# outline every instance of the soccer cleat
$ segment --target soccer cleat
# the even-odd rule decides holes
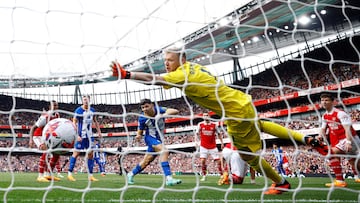
[[[166,183],[167,186],[171,186],[179,184],[180,184],[183,182],[179,179],[170,179],[172,180],[167,180]]]
[[[206,176],[201,176],[203,177],[199,180],[203,182],[204,181],[206,181]]]
[[[71,175],[68,175],[67,177],[67,181],[68,180],[73,182],[77,180]]]
[[[326,183],[325,186],[328,187],[347,187],[347,183],[344,181],[335,180],[333,183]]]
[[[107,175],[105,173],[101,173],[101,176],[104,177]]]
[[[93,176],[90,176],[89,179],[89,181],[95,182],[100,181]]]
[[[324,156],[328,154],[329,149],[327,145],[326,145],[322,142],[315,138],[309,136],[306,138],[306,142],[309,146],[310,145],[322,155],[324,155]]]
[[[128,184],[132,184],[130,185],[134,184],[134,182],[133,177],[135,176],[131,175],[128,174],[127,176],[128,180]]]
[[[62,178],[64,178],[63,174],[62,176],[60,172],[59,174],[58,172],[57,177]]]
[[[223,185],[224,184],[228,185],[229,183],[229,176],[227,172],[224,172],[223,174],[218,181],[218,185]]]
[[[44,177],[40,176],[42,177],[38,177],[37,179],[37,182],[51,182],[49,180]]]
[[[355,181],[356,183],[360,183],[360,178],[356,178]]]
[[[45,176],[43,177],[50,181],[52,180],[56,181],[60,181],[61,179],[57,177],[53,176]]]
[[[292,188],[291,187],[291,186],[289,182],[285,180],[286,181],[282,184],[279,184],[273,183],[268,190],[263,193],[266,195],[273,195],[282,194],[282,193],[287,191]]]

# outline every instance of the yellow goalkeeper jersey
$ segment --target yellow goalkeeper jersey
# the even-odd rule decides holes
[[[174,71],[168,73],[163,76],[165,81],[168,83],[164,88],[176,87],[180,89],[184,89],[186,95],[196,103],[203,107],[213,111],[221,116],[225,116],[228,118],[247,118],[252,119],[256,116],[252,102],[251,96],[239,90],[237,90],[225,85],[223,81],[218,79],[210,73],[210,72],[206,67],[193,63],[187,62]]]

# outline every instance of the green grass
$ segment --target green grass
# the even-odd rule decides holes
[[[261,192],[265,185],[263,177],[256,177],[257,184],[252,186],[249,182],[249,178],[246,178],[244,184],[231,186],[229,185],[217,186],[218,177],[208,177],[207,182],[201,182],[197,181],[195,176],[189,175],[175,176],[183,180],[182,184],[174,186],[162,186],[162,176],[158,175],[139,175],[135,177],[135,185],[126,186],[124,176],[110,174],[105,177],[101,177],[95,173],[100,182],[87,182],[87,176],[83,174],[76,174],[74,177],[78,180],[75,182],[69,182],[65,178],[59,182],[49,183],[40,183],[36,182],[37,173],[18,173],[14,174],[6,173],[0,173],[0,202],[7,202],[12,203],[27,202],[31,203],[42,202],[126,202],[203,202],[287,202],[338,202],[342,203],[351,202],[359,202],[360,194],[360,184],[356,183],[352,180],[347,180],[348,184],[347,188],[328,189],[323,185],[331,180],[328,178],[305,178],[301,179],[295,178],[287,180],[292,184],[292,191],[273,196],[262,196]]]

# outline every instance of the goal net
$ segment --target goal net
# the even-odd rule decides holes
[[[159,76],[166,74],[163,49],[174,46],[185,52],[188,61],[207,67],[210,73],[230,87],[250,95],[256,114],[255,120],[271,121],[307,136],[314,137],[321,132],[325,110],[321,103],[320,95],[325,92],[334,96],[334,106],[344,111],[350,117],[352,130],[359,132],[360,77],[360,28],[359,23],[360,3],[356,0],[298,0],[186,1],[168,0],[123,2],[119,1],[13,1],[7,0],[0,3],[1,30],[0,37],[0,131],[0,193],[3,202],[341,202],[360,202],[359,160],[360,146],[354,143],[354,153],[322,154],[312,147],[292,138],[282,140],[271,134],[259,132],[263,148],[253,153],[238,151],[250,155],[255,155],[266,161],[279,175],[283,184],[285,180],[291,184],[291,188],[282,188],[279,195],[266,195],[273,181],[264,175],[263,168],[253,174],[245,163],[245,174],[235,176],[229,161],[224,160],[221,168],[217,162],[222,158],[223,144],[232,143],[227,131],[226,121],[232,118],[214,112],[201,106],[186,96],[185,92],[195,84],[186,83],[178,88],[166,89],[151,82],[144,82],[119,79],[113,76],[109,65],[114,60],[118,62],[128,71],[144,72]],[[30,140],[33,125],[38,125],[38,119],[54,106],[48,105],[53,101],[58,102],[59,108],[53,110],[63,118],[72,119],[77,116],[75,109],[83,105],[83,95],[90,95],[90,107],[96,109],[94,114],[103,138],[99,138],[94,120],[93,125],[94,144],[99,142],[99,148],[81,150],[76,162],[72,161],[73,149],[66,149],[53,169],[49,170],[53,151],[48,150],[43,171],[39,160],[43,153]],[[141,112],[140,100],[151,99],[154,105],[179,110],[177,115],[156,116],[152,119],[158,122],[165,117],[165,131],[160,133],[163,146],[170,152],[168,160],[172,178],[181,180],[181,184],[169,185],[163,171],[165,151],[149,152],[144,140],[136,140]],[[205,113],[209,113],[209,120],[219,126],[215,155],[200,152],[200,141],[197,131]],[[145,169],[136,169],[137,164],[146,164],[148,160],[143,157],[154,158]],[[91,164],[91,151],[104,158]],[[72,175],[77,181],[68,180],[70,164],[75,163]],[[137,172],[132,185],[127,174]],[[88,174],[91,170],[98,181],[91,181]],[[48,171],[50,178],[46,182],[38,177],[45,177]],[[224,171],[229,172],[229,181],[224,180]],[[333,184],[340,179],[344,181],[342,186]],[[325,139],[326,145],[334,145]]]

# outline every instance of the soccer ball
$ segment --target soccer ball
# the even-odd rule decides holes
[[[77,137],[77,134],[76,129],[74,125],[70,120],[62,118],[57,118],[52,120],[47,123],[43,130],[42,137],[45,144],[48,150],[49,149],[54,150],[53,153],[58,154],[62,154],[68,152],[66,151],[58,150],[56,149],[63,148],[73,148]]]

